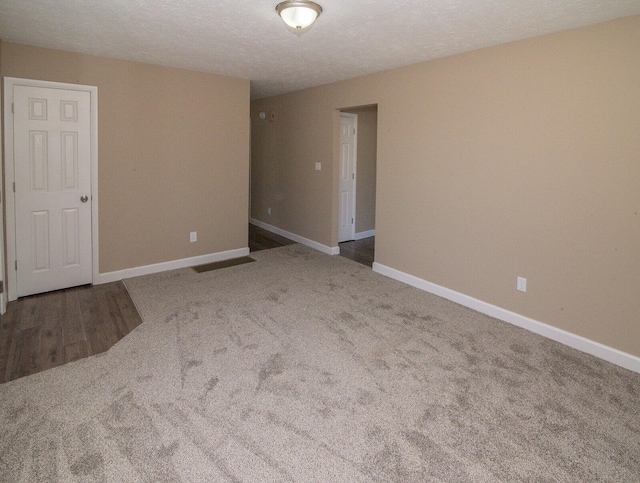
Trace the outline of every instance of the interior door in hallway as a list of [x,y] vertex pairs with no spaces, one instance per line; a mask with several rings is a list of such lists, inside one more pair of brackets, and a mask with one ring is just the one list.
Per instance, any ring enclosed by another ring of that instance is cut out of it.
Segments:
[[91,193],[91,100],[89,92],[62,89],[14,85],[14,121],[15,225],[17,273],[17,295],[22,296],[86,284],[92,282]]
[[340,169],[339,192],[339,219],[338,242],[350,241],[355,239],[356,162],[356,134],[357,114],[340,113]]

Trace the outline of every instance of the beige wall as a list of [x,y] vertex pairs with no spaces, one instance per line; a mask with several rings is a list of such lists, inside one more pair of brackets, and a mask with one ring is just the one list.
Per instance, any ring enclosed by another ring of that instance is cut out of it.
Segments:
[[377,138],[377,106],[368,106],[355,109],[346,109],[341,111],[357,115],[357,164],[356,169],[357,173],[356,180],[356,234],[375,229],[375,204],[376,182]]
[[[249,152],[249,81],[156,66],[31,47],[3,42],[1,74],[5,76],[98,86],[99,206],[100,273],[247,247]],[[189,243],[189,231],[198,231],[198,242]]]
[[[640,357],[640,182],[640,35],[640,16],[504,45],[369,76],[252,102],[252,217],[333,247],[337,244],[337,109],[352,106],[378,104],[378,133],[376,229],[376,262]],[[277,112],[275,123],[259,122],[257,114],[261,110]],[[515,291],[516,276],[528,278],[528,293]],[[314,162],[323,162],[323,171],[313,171]],[[275,208],[272,216],[265,215],[267,204]]]
[[[251,168],[251,217],[299,235],[328,245],[331,241],[332,200],[333,160],[331,140],[333,133],[333,113],[330,107],[311,102],[304,102],[304,93],[296,93],[278,98],[271,103],[260,102],[252,103],[251,140],[252,163]],[[259,120],[258,115],[261,110],[267,112],[267,120]],[[270,111],[275,112],[275,122],[268,122]],[[323,163],[320,171],[315,170],[315,162]],[[297,112],[301,103],[309,111]],[[299,121],[304,122],[305,128],[295,125]],[[336,111],[335,121],[340,122]],[[317,144],[320,139],[326,141]]]

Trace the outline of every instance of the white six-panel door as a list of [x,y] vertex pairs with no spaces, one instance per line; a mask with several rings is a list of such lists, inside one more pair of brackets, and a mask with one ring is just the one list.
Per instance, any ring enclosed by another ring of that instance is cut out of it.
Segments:
[[92,282],[91,179],[91,100],[89,92],[51,88],[13,85],[14,121],[15,226],[17,273],[17,295],[22,296],[85,284]]
[[339,191],[339,219],[338,242],[349,241],[355,239],[355,205],[356,183],[355,177],[356,163],[356,115],[343,113],[340,116],[340,168]]

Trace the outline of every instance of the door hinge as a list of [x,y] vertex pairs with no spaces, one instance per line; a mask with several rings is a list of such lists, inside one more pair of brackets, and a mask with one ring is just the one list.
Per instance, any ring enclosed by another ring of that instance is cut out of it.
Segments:
[[352,179],[355,179],[355,173],[352,173]]
[[19,270],[18,269],[18,266],[17,259],[15,261],[15,271]]
[[352,218],[351,222],[353,225],[354,221],[354,218]]
[[11,106],[11,113],[14,114],[14,103],[12,103]]
[[16,190],[16,186],[14,181],[13,183],[13,191],[15,194]]
[[356,130],[354,127],[353,132],[354,136],[356,134]]

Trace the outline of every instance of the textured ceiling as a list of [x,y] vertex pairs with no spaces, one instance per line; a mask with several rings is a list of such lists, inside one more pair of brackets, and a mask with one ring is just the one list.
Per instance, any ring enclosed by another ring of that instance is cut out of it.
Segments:
[[275,12],[276,0],[0,0],[0,38],[6,41],[188,69],[250,79],[252,99],[265,97],[507,42],[601,22],[640,13],[640,0],[317,0],[325,10],[312,28],[300,37],[288,30]]

